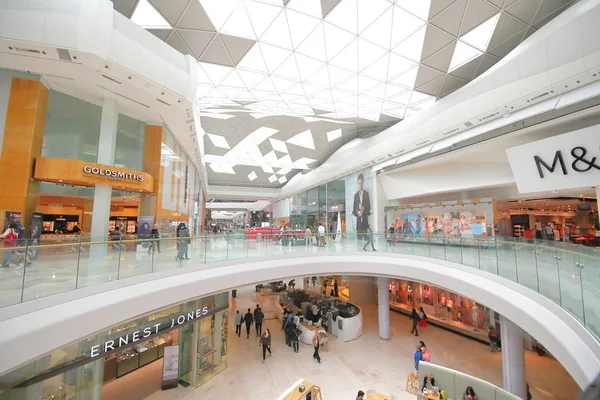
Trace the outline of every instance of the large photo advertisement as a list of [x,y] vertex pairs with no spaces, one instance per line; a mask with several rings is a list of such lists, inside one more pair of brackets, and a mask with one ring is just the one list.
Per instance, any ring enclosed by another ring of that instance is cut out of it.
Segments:
[[346,218],[346,232],[351,234],[356,233],[361,239],[374,221],[372,222],[375,204],[373,204],[374,184],[374,178],[369,168],[346,176],[345,181],[345,196]]

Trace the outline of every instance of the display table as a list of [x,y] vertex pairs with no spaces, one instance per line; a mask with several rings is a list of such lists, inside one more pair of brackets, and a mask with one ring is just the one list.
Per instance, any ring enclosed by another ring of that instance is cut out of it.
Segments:
[[434,400],[438,400],[440,399],[440,395],[439,394],[435,395],[433,393],[429,392],[427,393],[419,392],[417,396],[419,400],[420,399]]
[[366,400],[391,400],[391,397],[388,395],[381,394],[377,393],[375,393],[367,395]]
[[[310,399],[315,400],[322,400],[320,388],[311,383],[301,379],[296,382],[281,395],[279,396],[277,400],[306,400],[309,393],[310,393]],[[303,391],[298,390],[301,386],[305,386]]]

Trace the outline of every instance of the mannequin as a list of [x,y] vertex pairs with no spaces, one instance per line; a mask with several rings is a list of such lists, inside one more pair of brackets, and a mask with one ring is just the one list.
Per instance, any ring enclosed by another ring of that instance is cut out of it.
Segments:
[[447,310],[446,309],[446,299],[445,294],[442,294],[441,296],[440,303],[442,307],[442,319],[444,320],[448,319],[446,317]]
[[474,302],[473,301],[471,308],[472,319],[473,327],[473,331],[475,331],[477,330],[478,320],[478,307],[476,303]]
[[413,290],[411,286],[409,285],[407,290],[408,296],[408,302],[411,306],[413,303]]
[[453,304],[454,306],[452,299],[450,298],[449,297],[446,301],[447,313],[448,311],[447,318],[451,320],[452,320]]

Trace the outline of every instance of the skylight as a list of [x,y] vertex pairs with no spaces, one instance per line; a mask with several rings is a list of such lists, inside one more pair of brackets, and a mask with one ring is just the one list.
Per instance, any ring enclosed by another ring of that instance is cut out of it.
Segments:
[[138,25],[144,28],[149,29],[171,29],[170,25],[147,0],[140,0],[137,7],[132,15],[131,20]]
[[249,175],[248,173],[248,179],[251,181],[255,181],[253,180],[257,179],[257,175],[255,171],[252,171]]
[[478,49],[482,51],[487,51],[487,47],[496,27],[500,14],[500,12],[494,16],[470,31],[461,37],[460,40],[469,45]]
[[483,53],[475,48],[464,43],[460,41],[457,41],[456,45],[452,59],[450,63],[449,72],[455,69],[469,61],[477,57]]
[[342,132],[341,129],[336,129],[336,130],[328,132],[327,131],[327,136],[328,142],[332,142],[332,141],[341,137],[342,136]]

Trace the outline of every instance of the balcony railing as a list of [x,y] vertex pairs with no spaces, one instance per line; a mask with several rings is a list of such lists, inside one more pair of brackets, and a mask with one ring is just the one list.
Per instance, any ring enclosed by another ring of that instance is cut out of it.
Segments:
[[[11,254],[20,264],[20,268],[11,264],[0,270],[0,307],[7,306],[85,287],[160,271],[190,266],[211,268],[211,263],[228,260],[287,256],[302,253],[339,253],[349,251],[362,251],[367,239],[353,234],[328,235],[323,246],[316,246],[316,238],[313,234],[307,242],[305,235],[284,234],[266,237],[256,236],[245,238],[235,235],[207,235],[189,238],[186,255],[177,238],[129,239],[94,242],[84,236],[71,236],[67,242],[53,243],[46,240],[41,246],[28,239],[22,246],[3,248],[5,261]],[[600,337],[600,251],[596,248],[553,241],[503,237],[469,237],[434,235],[395,235],[373,234],[373,245],[366,245],[366,251],[372,251],[373,246],[379,253],[409,254],[454,262],[492,273],[514,281],[535,291],[554,301],[581,321],[596,337]]]

